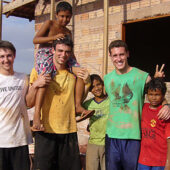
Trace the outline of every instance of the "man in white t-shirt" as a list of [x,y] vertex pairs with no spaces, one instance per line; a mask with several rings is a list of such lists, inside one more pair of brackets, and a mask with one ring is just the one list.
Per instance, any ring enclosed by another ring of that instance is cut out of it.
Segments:
[[26,104],[25,100],[26,96],[36,93],[37,88],[42,86],[46,84],[50,80],[42,74],[39,78],[34,84],[28,91],[28,83],[27,76],[22,73],[18,73],[13,70],[13,65],[15,57],[16,50],[12,43],[5,41],[0,41],[0,170],[30,170],[30,166],[28,148],[28,144],[32,143],[32,138],[30,130],[28,117]]

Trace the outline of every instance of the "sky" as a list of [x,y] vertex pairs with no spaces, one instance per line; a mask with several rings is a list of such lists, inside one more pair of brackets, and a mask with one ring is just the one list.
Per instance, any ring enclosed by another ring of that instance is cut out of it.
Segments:
[[32,68],[33,68],[34,62],[34,46],[32,40],[33,42],[34,32],[34,21],[30,22],[29,21],[28,19],[18,18],[20,17],[15,17],[9,16],[11,17],[6,18],[6,16],[3,16],[2,23],[2,40],[7,40],[13,43],[16,49],[16,57],[14,63],[14,69],[15,71],[24,73],[28,74],[30,73]]

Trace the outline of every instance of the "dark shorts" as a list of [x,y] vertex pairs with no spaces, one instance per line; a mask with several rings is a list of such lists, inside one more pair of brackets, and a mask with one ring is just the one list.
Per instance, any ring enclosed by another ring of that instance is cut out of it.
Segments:
[[30,162],[29,157],[28,146],[26,145],[27,146],[23,146],[11,148],[0,148],[0,170],[30,170]]
[[106,169],[107,170],[137,170],[139,151],[140,153],[140,140],[124,139],[118,139],[110,138],[106,135],[105,143]]
[[34,170],[81,170],[80,157],[79,148],[78,146],[77,133],[65,134],[52,134],[41,132],[35,132],[35,155],[34,166]]

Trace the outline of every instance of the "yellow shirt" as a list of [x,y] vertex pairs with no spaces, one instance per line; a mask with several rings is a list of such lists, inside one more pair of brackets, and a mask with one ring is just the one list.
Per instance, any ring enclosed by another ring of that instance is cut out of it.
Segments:
[[[56,75],[51,82],[47,87],[43,103],[41,115],[42,123],[43,124],[45,128],[45,132],[50,133],[64,134],[76,132],[77,131],[75,115],[75,103],[74,96],[75,82],[76,80],[73,74],[70,73],[66,70],[59,70]],[[30,78],[30,83],[33,83],[37,78],[37,73],[35,69],[33,69]]]

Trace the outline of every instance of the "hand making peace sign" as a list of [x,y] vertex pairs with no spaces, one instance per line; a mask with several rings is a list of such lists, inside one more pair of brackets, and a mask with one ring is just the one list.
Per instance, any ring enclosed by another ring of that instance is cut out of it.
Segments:
[[156,68],[156,69],[155,73],[154,78],[161,77],[161,78],[165,77],[164,71],[162,71],[165,65],[166,64],[162,64],[162,65],[159,71],[158,67],[159,67],[157,63]]

